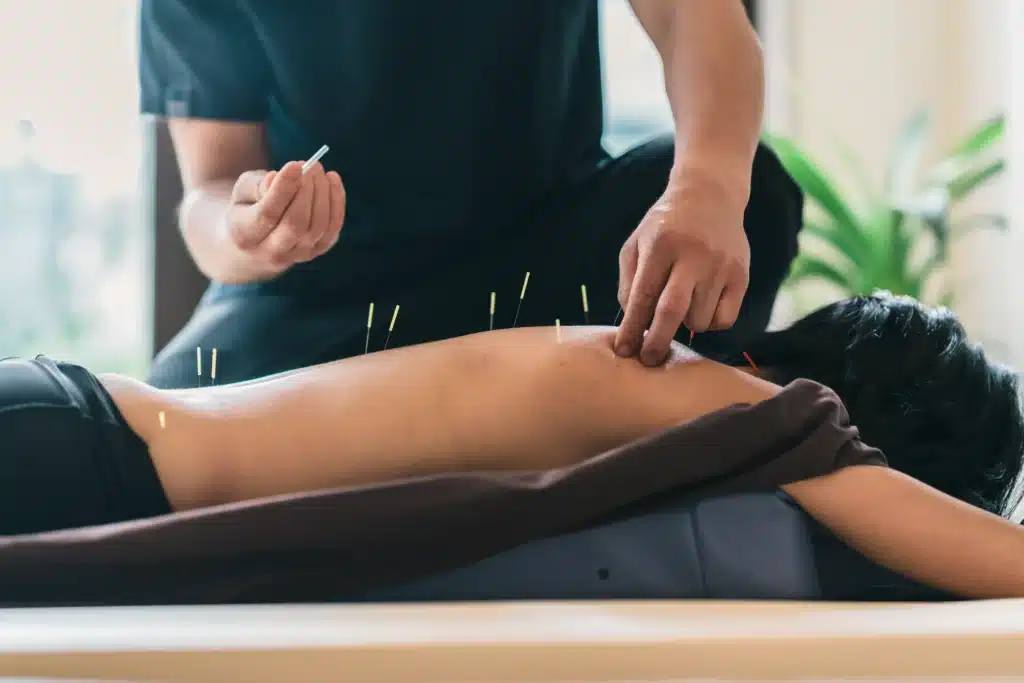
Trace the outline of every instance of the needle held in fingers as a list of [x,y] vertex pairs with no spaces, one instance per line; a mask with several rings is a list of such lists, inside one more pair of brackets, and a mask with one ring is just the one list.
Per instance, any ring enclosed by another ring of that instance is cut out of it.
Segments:
[[303,165],[302,170],[303,175],[307,173],[329,150],[329,146],[325,144],[320,147],[314,155],[307,160]]

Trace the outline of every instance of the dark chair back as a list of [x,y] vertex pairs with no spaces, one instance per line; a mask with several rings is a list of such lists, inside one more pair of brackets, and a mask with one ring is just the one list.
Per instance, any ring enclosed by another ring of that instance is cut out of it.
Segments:
[[148,117],[144,124],[145,143],[148,149],[144,188],[147,196],[143,198],[147,222],[152,232],[153,299],[153,351],[154,355],[185,325],[208,284],[207,280],[195,265],[187,249],[178,226],[178,210],[183,194],[180,172],[174,152],[167,124],[163,119]]

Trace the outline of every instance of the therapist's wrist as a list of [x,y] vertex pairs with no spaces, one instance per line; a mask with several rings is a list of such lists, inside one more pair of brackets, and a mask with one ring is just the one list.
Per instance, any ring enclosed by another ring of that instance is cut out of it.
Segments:
[[701,196],[745,208],[750,196],[752,161],[744,155],[735,153],[720,153],[701,151],[694,151],[681,154],[677,152],[676,159],[670,172],[666,194],[678,193]]
[[189,251],[197,267],[211,281],[223,284],[247,284],[271,280],[281,275],[286,268],[277,267],[240,248],[232,237],[229,222],[229,215],[240,207],[232,201],[231,187],[233,183],[217,182],[195,189],[187,194],[182,204],[180,214],[182,232]]

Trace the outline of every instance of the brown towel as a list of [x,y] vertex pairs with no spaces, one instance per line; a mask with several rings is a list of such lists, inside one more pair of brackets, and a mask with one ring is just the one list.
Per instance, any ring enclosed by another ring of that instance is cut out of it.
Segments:
[[667,495],[695,497],[771,488],[857,464],[885,465],[882,453],[861,443],[838,396],[819,384],[801,380],[789,385],[775,397],[756,405],[737,405],[605,453],[570,468],[542,472],[453,474],[391,482],[374,486],[298,494],[171,515],[143,521],[26,536],[0,538],[0,603],[11,605],[136,604],[338,600],[355,593],[465,565],[527,542],[589,526],[639,503]]

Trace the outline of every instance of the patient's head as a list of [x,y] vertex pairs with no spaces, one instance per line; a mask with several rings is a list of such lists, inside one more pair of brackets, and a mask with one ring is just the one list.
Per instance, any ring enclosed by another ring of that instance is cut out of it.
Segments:
[[864,442],[883,450],[892,466],[946,493],[993,512],[1005,514],[1011,506],[1024,452],[1024,427],[1015,372],[987,360],[980,347],[967,342],[965,330],[949,309],[930,309],[909,298],[880,294],[841,301],[816,311],[783,331],[766,333],[746,349],[755,362],[781,383],[804,377],[829,386],[842,398]]

